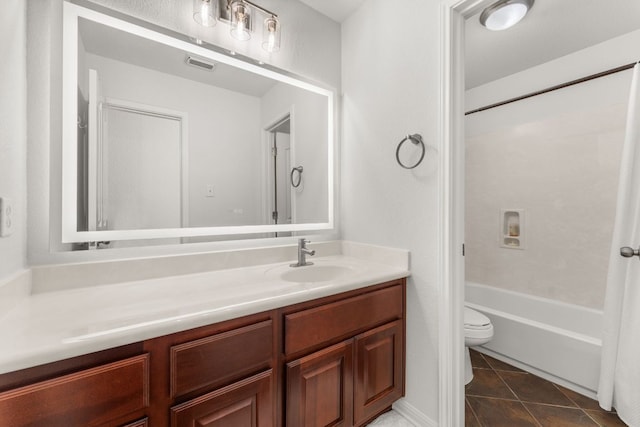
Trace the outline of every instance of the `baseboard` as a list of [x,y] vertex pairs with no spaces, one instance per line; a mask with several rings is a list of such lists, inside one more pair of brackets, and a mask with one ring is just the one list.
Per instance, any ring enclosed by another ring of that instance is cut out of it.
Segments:
[[438,423],[430,418],[410,404],[404,398],[397,401],[393,404],[393,409],[401,415],[406,419],[417,427],[437,427]]

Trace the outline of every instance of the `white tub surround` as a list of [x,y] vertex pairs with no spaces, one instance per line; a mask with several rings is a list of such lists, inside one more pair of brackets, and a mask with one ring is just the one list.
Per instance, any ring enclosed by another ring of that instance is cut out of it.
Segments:
[[466,305],[485,314],[491,321],[494,326],[494,336],[490,342],[479,348],[480,351],[590,397],[594,398],[598,383],[600,364],[602,324],[602,312],[597,310],[475,283],[467,282],[465,295]]
[[[309,259],[316,266],[337,266],[343,273],[336,279],[313,282],[293,282],[284,280],[282,274],[292,270],[289,265],[295,258],[295,250],[276,248],[213,254],[237,262],[246,254],[247,268],[230,262],[234,268],[220,268],[205,272],[141,279],[106,285],[93,285],[91,276],[87,276],[88,287],[78,287],[79,276],[74,276],[78,271],[95,272],[105,268],[102,264],[47,267],[56,272],[56,281],[61,281],[67,271],[75,285],[56,291],[44,285],[50,292],[37,292],[21,300],[3,316],[0,326],[0,341],[11,344],[0,353],[0,374],[165,335],[363,287],[408,276],[408,251],[377,247],[357,248],[362,245],[350,243],[346,246],[363,254],[369,252],[371,259],[342,255],[342,243],[335,242],[315,245],[317,255]],[[125,260],[120,268],[113,262],[108,263],[108,271],[136,273],[136,261],[146,266],[163,260]],[[268,256],[269,250],[287,254],[285,258],[258,265],[250,261]],[[321,248],[332,248],[338,252],[325,256]],[[375,259],[396,260],[395,264],[377,262]],[[192,260],[184,258],[181,265],[185,268]],[[197,258],[196,267],[201,268],[201,259]],[[171,262],[179,262],[172,257]]]

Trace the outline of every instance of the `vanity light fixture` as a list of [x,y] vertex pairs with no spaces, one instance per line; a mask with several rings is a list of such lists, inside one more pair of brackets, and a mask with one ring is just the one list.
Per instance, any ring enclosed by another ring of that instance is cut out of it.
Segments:
[[231,18],[230,22],[231,26],[230,31],[231,36],[236,39],[241,41],[245,41],[251,39],[251,9],[242,0],[238,0],[231,3]]
[[280,50],[280,25],[276,17],[272,16],[264,19],[263,30],[263,38],[262,45],[263,49],[269,52],[274,52]]
[[494,31],[498,31],[508,29],[522,20],[534,4],[534,0],[500,0],[484,9],[480,16],[480,23],[488,29]]
[[254,16],[260,12],[264,17],[262,29],[262,46],[265,51],[272,53],[280,50],[281,30],[281,25],[276,14],[248,0],[193,0],[193,17],[196,22],[206,27],[210,27],[214,26],[216,21],[219,20],[228,22],[230,26],[230,36],[237,40],[244,41],[249,40],[254,30],[253,23]]
[[211,27],[215,26],[216,22],[216,18],[217,0],[193,0],[193,17],[196,22],[201,25],[207,27]]

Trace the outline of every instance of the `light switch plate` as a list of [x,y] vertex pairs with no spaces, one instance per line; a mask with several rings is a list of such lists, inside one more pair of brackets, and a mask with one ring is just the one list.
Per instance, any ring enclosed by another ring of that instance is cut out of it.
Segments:
[[14,216],[13,207],[11,199],[5,198],[0,198],[0,237],[4,237],[8,236],[12,234],[15,227],[14,224]]

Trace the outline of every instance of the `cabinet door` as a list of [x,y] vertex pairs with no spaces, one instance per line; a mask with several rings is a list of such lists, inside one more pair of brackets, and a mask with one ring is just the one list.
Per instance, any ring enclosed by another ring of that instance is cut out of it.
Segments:
[[287,363],[286,426],[291,427],[300,427],[351,426],[353,417],[353,340],[349,340],[324,349],[303,358]]
[[389,406],[404,394],[404,346],[402,321],[395,321],[366,332],[355,337],[356,358],[355,367],[354,415],[355,419],[355,425],[360,425]]
[[274,405],[272,394],[273,371],[269,370],[215,391],[204,395],[180,405],[171,408],[171,427],[273,427],[274,413]]

